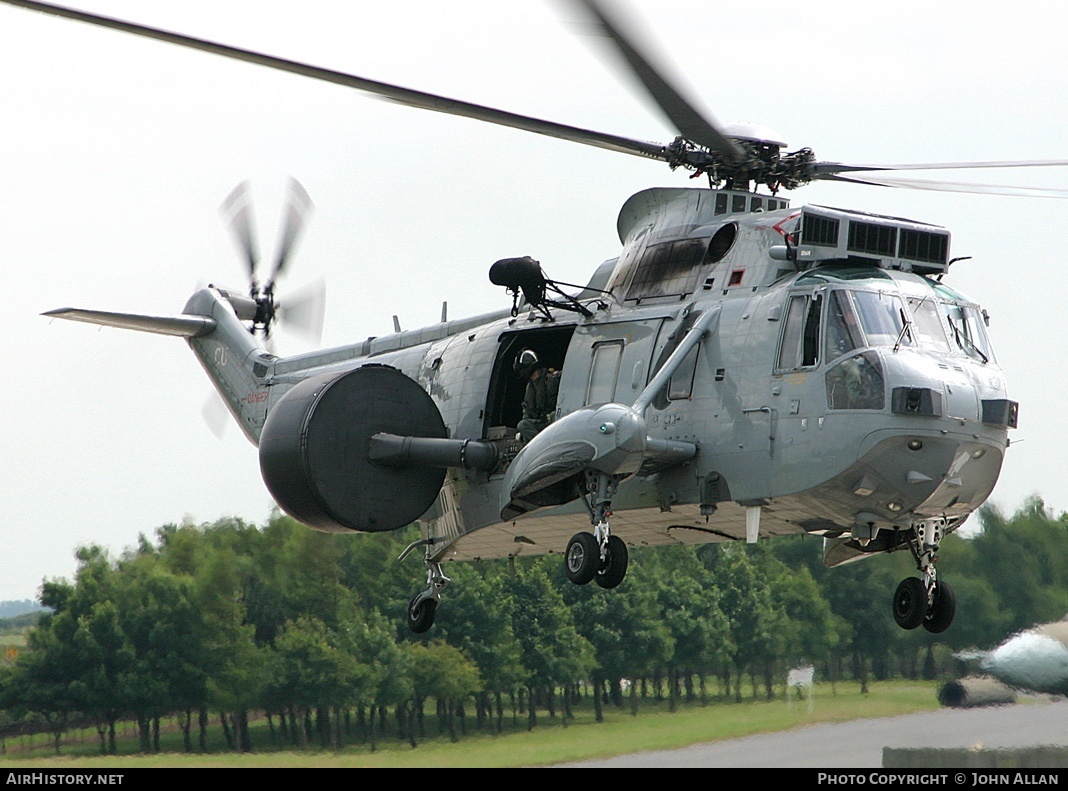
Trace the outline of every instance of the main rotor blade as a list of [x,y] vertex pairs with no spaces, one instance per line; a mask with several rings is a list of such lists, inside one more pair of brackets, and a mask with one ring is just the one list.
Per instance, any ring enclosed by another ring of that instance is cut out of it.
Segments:
[[608,150],[670,162],[671,158],[665,146],[539,119],[377,81],[210,41],[32,0],[0,0],[4,4],[20,7],[207,52],[222,56],[361,90],[404,105],[473,119],[562,139]]
[[284,218],[283,233],[273,269],[267,285],[267,290],[271,291],[274,283],[283,273],[295,247],[297,241],[304,226],[306,218],[313,206],[310,197],[299,181],[291,177],[289,181]]
[[1068,160],[1015,160],[1013,161],[987,161],[965,162],[894,164],[869,164],[851,165],[833,162],[818,162],[811,165],[814,174],[832,174],[850,172],[946,169],[981,169],[1031,167],[1053,167],[1068,166]]
[[259,259],[253,227],[251,201],[248,191],[248,181],[238,184],[220,206],[220,210],[224,215],[235,237],[238,246],[247,265],[250,280],[255,286],[255,270]]
[[1064,190],[998,185],[897,178],[890,176],[870,176],[856,177],[833,174],[817,175],[818,179],[823,180],[889,187],[935,191],[1026,197],[1055,198],[1068,198],[1068,190]]
[[602,33],[610,39],[649,94],[682,136],[694,143],[719,152],[733,162],[740,162],[746,154],[738,145],[723,134],[714,120],[698,111],[664,75],[638,47],[636,43],[637,35],[627,30],[619,17],[610,15],[602,3],[597,0],[573,0],[591,15]]

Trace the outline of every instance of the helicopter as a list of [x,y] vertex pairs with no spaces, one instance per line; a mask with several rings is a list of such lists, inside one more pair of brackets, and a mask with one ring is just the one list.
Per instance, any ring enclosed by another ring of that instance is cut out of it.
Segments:
[[939,692],[939,699],[944,705],[957,707],[999,705],[1016,702],[1018,692],[1056,696],[1068,696],[1068,617],[1056,621],[1037,624],[1012,634],[990,650],[967,649],[953,654],[970,670],[967,674],[944,685]]
[[1040,624],[1010,636],[991,651],[972,655],[967,658],[979,660],[978,666],[984,672],[1011,688],[1056,695],[1068,695],[1068,618],[1053,622]]
[[[284,264],[246,294],[213,286],[195,293],[180,316],[163,317],[61,308],[50,316],[185,337],[259,454],[264,479],[283,510],[313,528],[339,533],[388,531],[418,520],[428,584],[408,605],[409,626],[418,633],[429,629],[448,581],[442,566],[449,561],[559,552],[572,582],[614,587],[625,578],[628,546],[739,540],[787,534],[823,536],[829,565],[898,550],[913,551],[921,576],[904,580],[893,597],[894,616],[903,627],[942,631],[953,620],[954,596],[934,570],[939,543],[991,494],[1018,414],[988,341],[982,308],[940,282],[950,266],[949,231],[926,223],[817,206],[794,208],[781,194],[816,178],[890,185],[892,167],[819,162],[808,148],[784,153],[779,137],[757,127],[724,127],[696,113],[598,3],[585,4],[681,133],[669,144],[651,144],[517,115],[40,3],[7,2],[344,84],[420,108],[466,116],[658,161],[708,179],[708,188],[646,190],[632,197],[619,213],[620,254],[600,265],[585,287],[553,282],[533,258],[501,259],[490,278],[513,295],[512,308],[319,352],[278,359],[261,342],[278,318],[273,285]],[[562,373],[554,420],[528,443],[515,439],[524,391],[512,364],[525,348]],[[1011,163],[959,163],[973,168]]]

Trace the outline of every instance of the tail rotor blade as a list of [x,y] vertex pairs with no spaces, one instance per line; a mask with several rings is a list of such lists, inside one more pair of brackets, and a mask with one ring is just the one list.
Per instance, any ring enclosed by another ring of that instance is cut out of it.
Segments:
[[201,415],[212,434],[219,440],[223,439],[231,417],[228,409],[220,396],[216,391],[212,391],[202,406]]
[[313,206],[310,196],[299,182],[291,177],[288,184],[278,253],[269,277],[263,285],[256,281],[258,256],[252,219],[252,204],[248,182],[239,183],[225,199],[220,207],[247,262],[250,279],[250,301],[244,300],[238,315],[251,324],[250,332],[260,336],[270,351],[271,333],[275,319],[281,319],[299,333],[317,342],[321,339],[325,305],[325,288],[321,280],[294,296],[277,302],[274,290],[276,282],[286,270]]
[[313,205],[309,195],[300,183],[294,178],[290,178],[286,206],[284,214],[284,225],[278,253],[276,259],[268,285],[269,291],[274,283],[283,273],[291,257],[304,226],[306,218],[311,212]]
[[238,184],[223,202],[220,208],[234,236],[239,249],[246,264],[250,280],[255,289],[255,272],[259,258],[254,232],[251,201],[249,193],[248,182],[244,181]]
[[317,345],[321,341],[325,314],[325,281],[321,279],[315,283],[288,297],[278,306],[279,317],[283,322],[286,329],[296,331]]

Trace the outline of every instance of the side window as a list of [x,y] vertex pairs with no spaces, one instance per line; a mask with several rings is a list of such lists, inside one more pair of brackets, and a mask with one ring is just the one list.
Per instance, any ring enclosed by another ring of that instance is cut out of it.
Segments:
[[821,317],[823,299],[821,293],[806,295],[796,295],[791,297],[787,308],[777,365],[778,370],[789,370],[814,367],[819,363],[819,348]]
[[826,360],[831,361],[865,344],[860,330],[859,323],[848,292],[844,290],[834,290],[829,296],[825,335]]
[[587,392],[586,405],[593,404],[609,403],[614,401],[615,391],[623,348],[623,341],[614,341],[595,344],[593,348],[593,358]]
[[989,362],[992,357],[992,352],[983,327],[984,323],[978,310],[970,306],[948,303],[941,305],[948,321],[953,339],[959,349],[969,356],[985,363]]
[[700,344],[696,344],[682,361],[670,380],[668,387],[668,397],[670,401],[691,399]]

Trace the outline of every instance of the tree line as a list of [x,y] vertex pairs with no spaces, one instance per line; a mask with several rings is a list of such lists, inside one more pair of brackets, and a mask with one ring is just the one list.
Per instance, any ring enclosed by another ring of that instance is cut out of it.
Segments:
[[568,718],[576,701],[591,698],[599,720],[605,706],[638,708],[649,696],[673,708],[686,702],[776,696],[790,667],[811,663],[822,680],[860,683],[895,677],[932,677],[958,672],[951,652],[993,646],[1014,631],[1068,613],[1068,516],[1054,517],[1036,497],[1009,518],[988,505],[980,513],[981,530],[972,538],[949,537],[943,542],[938,571],[957,591],[957,620],[944,634],[900,630],[891,616],[890,597],[899,580],[916,572],[908,551],[828,569],[822,563],[823,541],[814,537],[779,538],[754,545],[735,543],[633,550],[627,580],[615,591],[568,583],[558,556],[447,565],[452,580],[432,631],[416,637],[404,626],[406,603],[423,584],[421,563],[396,561],[413,534],[341,536],[316,533],[279,514],[259,526],[228,518],[206,525],[166,525],[116,559],[96,545],[78,548],[75,580],[45,580],[39,600],[48,610],[28,636],[27,649],[0,676],[0,700],[9,732],[30,723],[51,733],[57,752],[68,728],[95,726],[101,753],[116,753],[118,723],[135,720],[142,752],[159,751],[161,720],[177,721],[186,751],[206,750],[209,727],[219,727],[232,750],[251,751],[250,717],[266,717],[272,745],[331,747],[398,737],[415,746],[433,725],[456,740],[470,727],[501,731],[509,721],[536,728],[539,716]]

